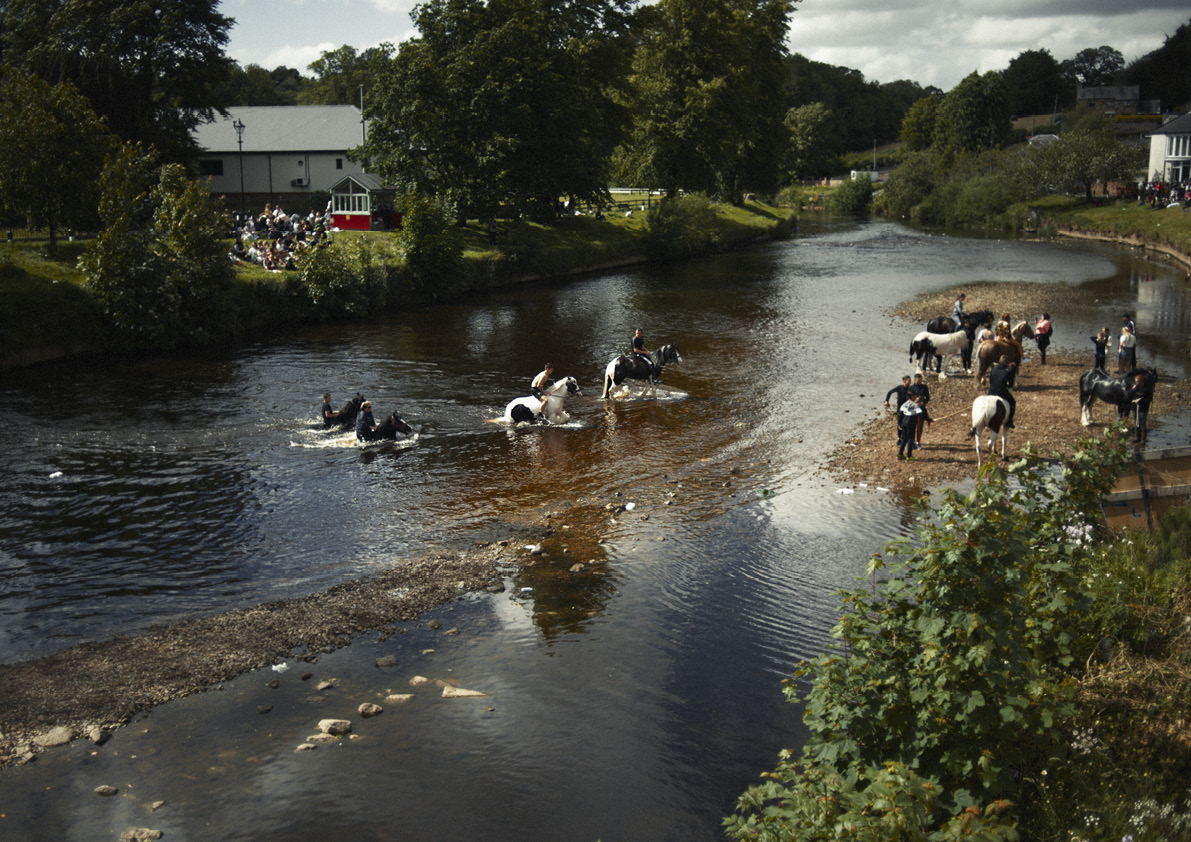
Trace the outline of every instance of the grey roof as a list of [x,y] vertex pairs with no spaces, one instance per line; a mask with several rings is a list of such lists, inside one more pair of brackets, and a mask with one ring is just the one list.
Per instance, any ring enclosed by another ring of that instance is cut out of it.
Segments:
[[1159,128],[1149,134],[1178,134],[1191,133],[1191,111],[1168,122]]
[[237,135],[232,123],[238,120],[244,124],[243,149],[244,153],[283,152],[344,151],[363,142],[359,108],[351,105],[317,105],[313,106],[265,106],[229,108],[226,117],[217,116],[214,122],[198,126],[195,131],[196,142],[204,151],[218,153],[235,152],[239,150]]
[[363,173],[345,176],[337,182],[330,188],[330,192],[334,192],[339,191],[342,185],[349,181],[353,181],[370,192],[393,190],[393,188],[385,186],[379,175],[368,173]]

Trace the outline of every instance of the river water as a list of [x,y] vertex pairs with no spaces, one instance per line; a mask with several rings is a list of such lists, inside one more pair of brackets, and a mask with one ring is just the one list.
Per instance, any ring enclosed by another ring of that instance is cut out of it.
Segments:
[[[385,641],[372,637],[287,673],[259,672],[143,716],[98,750],[83,740],[0,775],[0,838],[51,840],[113,838],[130,825],[160,828],[168,839],[714,840],[737,795],[802,738],[799,708],[783,702],[779,684],[827,643],[840,587],[850,587],[872,553],[911,528],[906,499],[879,487],[846,488],[817,471],[823,459],[875,410],[903,372],[912,327],[888,316],[896,302],[945,286],[991,281],[1063,281],[1072,286],[1066,307],[1054,308],[1055,348],[1091,352],[1090,333],[1135,312],[1145,360],[1185,378],[1189,306],[1183,273],[1117,249],[946,237],[888,224],[822,223],[789,242],[673,266],[645,267],[424,310],[369,325],[312,329],[200,359],[73,363],[3,374],[0,397],[7,409],[0,436],[0,647],[5,661],[18,661],[166,621],[311,593],[436,548],[553,528],[545,557],[508,571],[505,593],[474,596],[442,608]],[[418,431],[412,442],[362,447],[312,428],[316,407],[328,389],[337,403],[358,390],[373,401],[379,417],[395,407]],[[605,362],[627,348],[634,327],[643,327],[649,348],[675,341],[684,356],[651,399],[599,400]],[[565,427],[510,430],[491,422],[548,359],[584,388]],[[489,693],[484,699],[442,699],[433,688],[367,722],[354,715],[358,703],[407,689],[414,673]],[[325,716],[355,719],[359,742],[292,752]],[[307,669],[339,683],[317,702],[295,676]],[[1152,445],[1184,443],[1188,426],[1183,419],[1151,434]],[[100,783],[122,788],[116,799],[91,794]],[[378,671],[375,658],[392,654],[399,667]],[[603,509],[608,502],[635,506],[616,516]]]

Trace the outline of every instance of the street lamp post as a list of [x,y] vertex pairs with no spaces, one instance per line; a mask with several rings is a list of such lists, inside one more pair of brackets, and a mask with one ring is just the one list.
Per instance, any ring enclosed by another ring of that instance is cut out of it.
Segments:
[[243,161],[243,135],[245,128],[245,124],[238,118],[233,122],[233,126],[236,131],[237,135],[239,151],[240,192],[241,221],[241,225],[246,217],[245,204],[244,182]]

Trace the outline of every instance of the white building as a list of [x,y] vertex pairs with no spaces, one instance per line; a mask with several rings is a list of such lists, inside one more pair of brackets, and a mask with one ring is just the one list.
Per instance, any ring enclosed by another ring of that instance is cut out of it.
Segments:
[[[297,211],[312,191],[325,192],[348,175],[361,175],[364,169],[347,159],[347,150],[360,144],[364,138],[365,126],[358,108],[351,105],[323,106],[269,106],[229,108],[227,115],[195,129],[195,139],[201,151],[196,161],[199,175],[210,180],[210,189],[214,194],[225,196],[234,210],[242,200],[251,212],[259,211],[264,202],[280,203]],[[237,133],[237,123],[244,128]]]
[[1148,171],[1150,180],[1167,183],[1183,181],[1191,181],[1191,111],[1166,123],[1150,135],[1150,154]]

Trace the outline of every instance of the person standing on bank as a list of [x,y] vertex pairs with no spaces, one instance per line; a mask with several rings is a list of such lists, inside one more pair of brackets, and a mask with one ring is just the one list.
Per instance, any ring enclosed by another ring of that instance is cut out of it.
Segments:
[[914,395],[903,404],[898,413],[899,428],[898,447],[898,459],[914,460],[915,438],[920,425],[924,420],[927,425],[933,421],[921,405],[921,396]]
[[[884,402],[884,407],[890,410],[890,398],[896,395],[896,401],[894,409],[895,413],[900,413],[901,407],[912,397],[911,390],[911,379],[909,375],[904,375],[900,385],[893,388],[887,392]],[[901,416],[897,414],[898,428],[898,438],[900,441],[900,428]]]
[[1134,320],[1131,318],[1129,313],[1125,312],[1122,316],[1122,327],[1128,327],[1132,335],[1136,338],[1137,334],[1137,329]]
[[929,388],[921,374],[915,374],[913,383],[909,388],[910,397],[917,398],[924,414],[919,415],[915,438],[916,449],[921,448],[922,431],[926,420],[926,411],[931,398]]
[[1136,367],[1136,339],[1128,326],[1122,326],[1118,344],[1118,374],[1127,372]]
[[1050,319],[1049,313],[1043,312],[1041,318],[1037,320],[1034,328],[1035,334],[1035,341],[1039,351],[1041,365],[1046,365],[1046,351],[1050,343],[1053,329]]
[[1111,341],[1108,327],[1103,327],[1096,336],[1090,337],[1090,339],[1094,344],[1095,348],[1094,367],[1104,370],[1106,362],[1106,353],[1108,345]]
[[1003,398],[1009,406],[1009,414],[1004,426],[1011,429],[1015,427],[1014,421],[1016,405],[1016,401],[1010,390],[1015,382],[1015,364],[1009,361],[1007,355],[1002,355],[997,363],[989,373],[989,386],[988,395]]
[[1137,374],[1134,379],[1134,383],[1130,385],[1127,395],[1132,402],[1135,420],[1135,431],[1134,442],[1145,445],[1147,436],[1147,421],[1149,409],[1153,398],[1153,385],[1144,374]]
[[963,307],[963,303],[965,299],[965,294],[960,293],[957,297],[954,303],[953,308],[952,318],[956,326],[956,330],[962,329],[965,315]]

